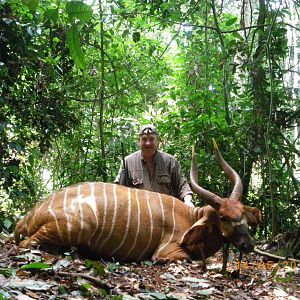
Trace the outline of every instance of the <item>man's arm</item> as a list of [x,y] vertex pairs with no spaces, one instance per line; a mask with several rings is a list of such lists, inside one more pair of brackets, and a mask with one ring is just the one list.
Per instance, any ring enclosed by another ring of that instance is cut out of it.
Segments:
[[122,178],[124,174],[123,173],[123,168],[122,163],[119,169],[119,171],[114,181],[114,183],[118,184],[122,184],[121,183],[123,180],[123,178]]
[[191,207],[195,207],[192,201],[192,194],[188,194],[184,196],[184,200],[183,198],[185,204]]
[[195,206],[192,202],[192,197],[193,193],[188,183],[188,182],[183,173],[182,168],[178,161],[174,159],[174,166],[172,169],[172,173],[171,175],[173,188],[180,199],[182,199],[186,205],[193,207]]

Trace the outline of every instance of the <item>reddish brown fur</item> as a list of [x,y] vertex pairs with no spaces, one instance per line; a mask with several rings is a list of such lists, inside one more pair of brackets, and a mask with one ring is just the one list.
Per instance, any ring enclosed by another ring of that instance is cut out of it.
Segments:
[[261,211],[255,207],[252,207],[244,205],[245,215],[247,219],[248,225],[252,226],[256,226],[261,223],[262,218]]
[[221,205],[219,209],[219,213],[221,218],[225,217],[227,221],[231,221],[236,222],[241,221],[244,215],[245,211],[244,212],[244,207],[241,203],[241,202],[237,200],[229,199],[225,198]]
[[[221,228],[219,215],[215,209],[210,206],[194,209],[187,206],[181,201],[170,196],[139,190],[131,189],[121,186],[110,184],[94,183],[94,193],[97,197],[90,203],[95,203],[96,212],[85,202],[80,202],[83,196],[92,195],[91,183],[85,183],[77,186],[70,187],[66,195],[66,189],[51,195],[38,205],[22,219],[18,223],[15,229],[15,235],[16,245],[20,242],[20,235],[29,236],[29,238],[21,242],[20,247],[29,247],[33,245],[46,244],[64,246],[85,246],[96,256],[108,259],[112,257],[121,261],[134,261],[150,258],[155,261],[170,261],[188,259],[203,259],[212,255],[221,248],[223,241],[223,236]],[[129,256],[128,252],[136,240],[137,244]],[[105,218],[104,209],[105,196],[107,200],[107,209]],[[102,229],[102,222],[106,217],[106,224]],[[128,214],[130,208],[130,222],[126,219]],[[116,212],[114,228],[113,226],[114,210]],[[117,200],[117,207],[114,203],[114,194]],[[84,215],[80,215],[80,205]],[[139,215],[140,224],[136,223]],[[51,214],[51,210],[55,213],[55,217]],[[129,228],[126,233],[127,223]],[[123,241],[124,235],[127,238]],[[68,217],[70,222],[68,227]],[[122,247],[118,249],[123,242]]]

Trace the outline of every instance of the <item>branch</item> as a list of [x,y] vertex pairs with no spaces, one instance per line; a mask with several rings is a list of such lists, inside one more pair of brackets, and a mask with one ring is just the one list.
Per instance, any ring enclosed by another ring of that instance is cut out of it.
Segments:
[[103,288],[107,290],[112,289],[110,288],[114,287],[104,281],[100,279],[90,275],[83,273],[76,273],[70,272],[56,271],[55,274],[59,276],[77,277],[79,276],[85,279],[94,283],[99,287]]
[[297,110],[293,113],[287,118],[286,123],[288,123],[294,120],[296,121],[297,119],[300,115],[300,109]]
[[296,71],[291,69],[292,68],[290,68],[286,70],[284,69],[281,71],[284,73],[294,73],[295,74],[300,75],[300,71]]
[[[209,29],[218,32],[218,28],[216,27],[204,25],[188,24],[184,22],[180,22],[166,19],[152,14],[138,13],[136,13],[136,15],[140,15],[151,18],[155,18],[167,23],[176,24],[174,25],[179,25],[182,27],[189,27],[201,29]],[[268,26],[271,24],[259,24],[261,25],[256,25],[244,27],[240,27],[236,29],[222,31],[221,29],[220,32],[222,33],[231,33],[241,31],[243,31],[247,29],[255,29],[266,26]],[[113,14],[106,14],[109,16],[117,16],[115,15],[124,16],[121,14],[117,14],[111,15]],[[289,24],[285,23],[285,25],[295,28],[295,27]]]
[[300,263],[300,260],[295,259],[291,258],[287,258],[266,252],[263,251],[258,249],[256,246],[254,249],[255,252],[259,254],[270,258],[274,258],[278,260],[287,261],[293,261],[299,263]]

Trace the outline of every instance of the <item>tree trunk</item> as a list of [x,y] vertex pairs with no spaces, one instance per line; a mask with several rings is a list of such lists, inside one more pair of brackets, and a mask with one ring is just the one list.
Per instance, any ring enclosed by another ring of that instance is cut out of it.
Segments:
[[104,130],[104,98],[105,82],[104,78],[105,74],[104,69],[104,55],[105,57],[104,48],[104,37],[103,16],[102,4],[101,0],[99,0],[99,6],[100,28],[100,45],[101,51],[100,49],[101,61],[101,82],[100,89],[98,94],[99,108],[100,113],[99,120],[99,128],[100,144],[101,154],[100,173],[102,176],[103,181],[106,182],[107,180],[106,159],[105,151]]

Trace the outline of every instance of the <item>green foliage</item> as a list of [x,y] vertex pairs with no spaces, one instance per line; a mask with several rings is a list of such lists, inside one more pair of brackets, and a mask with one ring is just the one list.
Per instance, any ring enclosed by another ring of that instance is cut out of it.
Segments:
[[90,260],[86,259],[88,260],[85,260],[85,266],[89,269],[93,269],[96,273],[97,275],[104,276],[106,275],[106,273],[103,265],[96,261]]
[[70,54],[74,61],[77,66],[81,69],[85,69],[87,64],[85,60],[85,56],[81,46],[78,24],[76,21],[77,20],[84,22],[88,21],[92,18],[93,12],[91,7],[87,5],[80,1],[71,1],[66,3],[66,12],[72,25],[67,32],[67,45],[70,51]]
[[82,69],[85,69],[86,65],[84,54],[80,46],[80,36],[77,27],[74,25],[70,27],[67,33],[67,44],[70,51],[70,54],[74,61],[77,66]]
[[22,0],[23,4],[27,6],[28,7],[30,11],[36,11],[37,8],[39,3],[39,0]]
[[5,300],[9,299],[9,294],[7,292],[0,290],[0,300]]
[[26,270],[31,270],[35,269],[42,270],[48,270],[52,268],[50,265],[43,263],[32,263],[24,265],[21,268],[21,269]]
[[[82,181],[104,180],[113,181],[119,169],[121,158],[121,141],[125,146],[125,155],[137,150],[137,132],[140,125],[152,122],[156,124],[161,134],[161,148],[177,157],[187,175],[190,164],[190,148],[195,144],[201,185],[211,191],[224,196],[229,194],[232,186],[221,172],[213,154],[212,137],[216,139],[225,158],[241,175],[244,185],[244,202],[262,208],[265,224],[261,231],[267,235],[272,233],[270,226],[273,215],[272,208],[282,217],[278,222],[279,230],[289,230],[299,222],[299,180],[297,176],[299,148],[293,130],[299,116],[298,92],[284,67],[297,52],[292,51],[287,36],[293,29],[286,23],[287,11],[283,6],[275,13],[272,9],[260,7],[254,9],[249,28],[240,28],[246,20],[240,19],[241,13],[227,8],[229,1],[224,1],[224,7],[212,7],[213,3],[200,5],[193,1],[111,1],[101,2],[104,16],[100,19],[99,10],[81,1],[10,1],[1,1],[0,40],[0,157],[0,228],[12,230],[16,214],[25,212],[37,199],[48,191]],[[267,26],[258,25],[258,16]]]
[[70,20],[73,21],[77,19],[81,21],[88,21],[92,18],[93,12],[91,7],[84,3],[80,1],[70,1],[66,3],[66,11],[68,15]]
[[84,296],[86,296],[90,297],[91,295],[91,289],[94,287],[89,283],[84,283],[80,285],[81,294]]
[[[21,5],[15,6],[13,1],[8,1],[0,6],[1,13],[5,17],[0,21],[0,26],[3,38],[0,43],[1,53],[1,67],[0,71],[1,83],[1,93],[0,97],[1,105],[0,117],[1,123],[0,131],[1,141],[1,165],[0,169],[1,181],[1,197],[0,208],[4,213],[4,218],[10,217],[16,208],[25,209],[32,206],[37,197],[45,193],[45,188],[42,182],[42,156],[49,148],[53,139],[76,124],[76,117],[73,113],[69,102],[64,100],[63,93],[58,90],[57,77],[61,76],[57,71],[65,72],[65,62],[70,59],[61,57],[59,62],[54,63],[47,59],[51,49],[45,46],[48,42],[47,38],[49,30],[46,23],[43,28],[42,19],[27,13],[26,7]],[[56,49],[65,49],[64,45],[60,44]],[[58,31],[53,28],[52,35],[57,35]]]
[[108,269],[110,272],[114,272],[120,267],[120,263],[118,262],[116,263],[109,263],[108,268]]
[[10,268],[0,268],[0,274],[6,276],[4,277],[15,276],[16,272],[16,269]]
[[142,264],[146,266],[152,266],[153,264],[153,262],[149,260],[145,260],[147,261],[142,261]]

